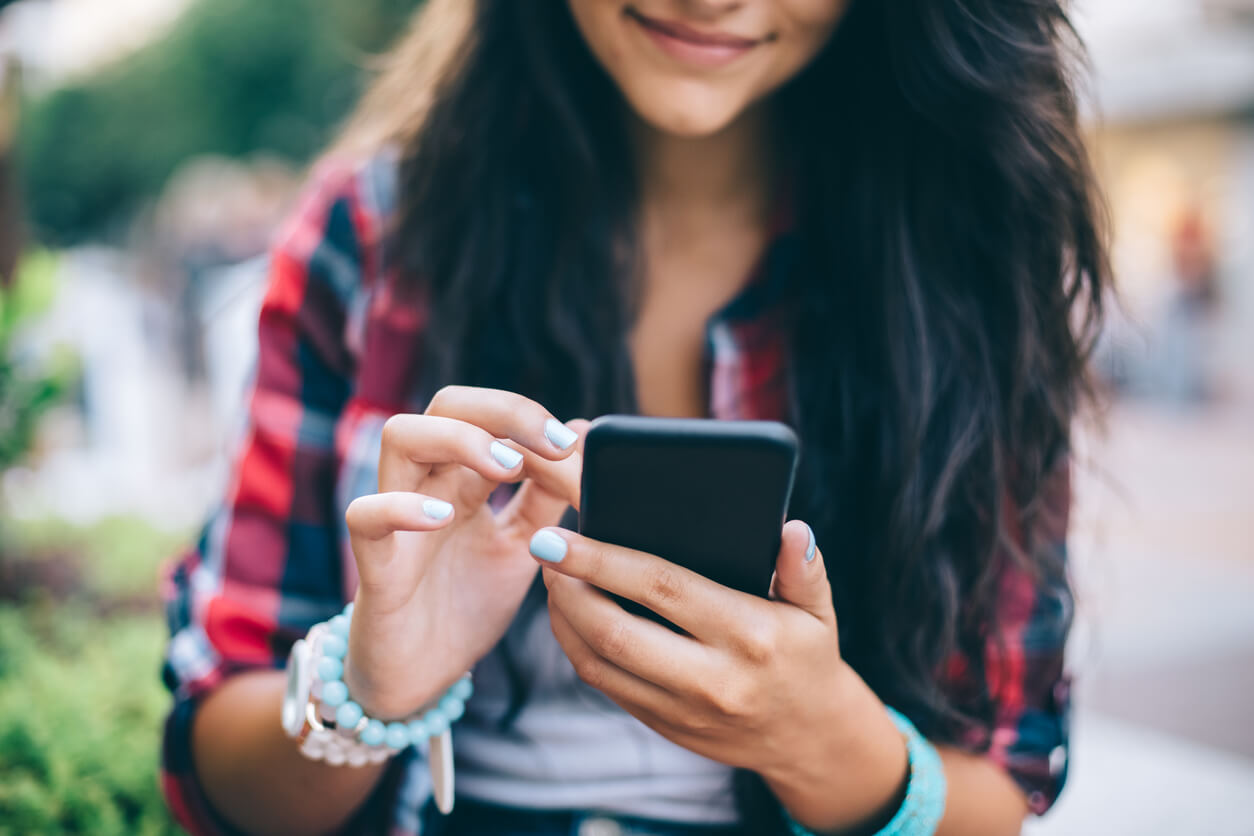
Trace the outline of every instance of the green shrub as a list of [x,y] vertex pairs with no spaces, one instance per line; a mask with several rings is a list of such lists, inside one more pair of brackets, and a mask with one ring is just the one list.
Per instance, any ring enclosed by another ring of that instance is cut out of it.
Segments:
[[[0,604],[0,835],[57,833],[160,834],[177,832],[158,789],[159,736],[171,700],[158,679],[166,633],[157,596],[158,567],[187,537],[156,530],[137,518],[117,518],[75,528],[59,520],[7,521],[1,552],[25,568],[15,575],[33,585],[10,591],[14,601]],[[60,583],[46,582],[55,575]]]
[[0,473],[22,461],[30,452],[38,423],[43,414],[56,403],[69,383],[71,373],[65,357],[57,357],[56,368],[44,368],[16,346],[17,337],[50,303],[54,292],[55,256],[38,250],[24,257],[10,286],[0,285]]
[[160,727],[169,700],[156,677],[165,633],[158,614],[136,615],[101,621],[89,610],[70,602],[21,607],[0,606],[0,834],[39,833],[147,834],[177,833],[160,796],[156,777]]

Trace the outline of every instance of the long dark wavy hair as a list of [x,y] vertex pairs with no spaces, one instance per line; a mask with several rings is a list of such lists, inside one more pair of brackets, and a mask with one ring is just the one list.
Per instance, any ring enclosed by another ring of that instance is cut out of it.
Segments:
[[[1078,124],[1073,72],[1082,65],[1079,45],[1060,0],[853,0],[828,46],[770,102],[781,152],[797,173],[793,195],[799,257],[789,282],[797,302],[790,332],[791,419],[803,442],[802,474],[791,513],[810,522],[827,551],[844,656],[885,702],[907,712],[934,741],[956,740],[992,727],[993,700],[981,675],[989,643],[998,636],[996,579],[1003,560],[1029,567],[1055,604],[1058,631],[1068,629],[1071,598],[1061,556],[1038,547],[1043,490],[1067,462],[1070,425],[1087,392],[1085,369],[1109,279],[1103,214]],[[623,97],[583,43],[564,1],[432,0],[347,134],[370,145],[388,141],[400,149],[400,211],[390,241],[402,281],[429,304],[430,380],[502,387],[528,393],[563,418],[634,409],[634,382],[625,340],[635,312],[637,195]],[[957,695],[938,687],[938,672],[957,657],[972,670],[972,693]],[[738,790],[747,813],[761,812],[751,786]]]

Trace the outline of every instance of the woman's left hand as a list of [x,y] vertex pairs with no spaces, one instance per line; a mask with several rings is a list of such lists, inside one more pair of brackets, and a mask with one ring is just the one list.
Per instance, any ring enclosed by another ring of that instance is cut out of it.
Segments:
[[[553,631],[582,680],[668,739],[708,758],[760,773],[790,809],[814,807],[814,815],[803,816],[816,824],[857,823],[891,803],[906,773],[906,747],[873,694],[840,657],[836,616],[823,561],[807,525],[795,520],[784,526],[770,600],[733,590],[657,556],[596,541],[562,529],[542,529],[532,541],[532,552],[542,564]],[[823,798],[872,779],[866,794],[882,796],[840,805],[850,818],[822,816]],[[685,631],[683,635],[626,611],[600,590],[612,592],[646,606]]]

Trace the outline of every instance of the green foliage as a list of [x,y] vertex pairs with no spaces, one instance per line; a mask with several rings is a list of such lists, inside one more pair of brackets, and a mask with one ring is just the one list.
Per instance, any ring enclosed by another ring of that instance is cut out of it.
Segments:
[[35,230],[46,241],[64,244],[110,233],[159,189],[182,160],[203,153],[238,156],[265,151],[299,163],[313,156],[357,97],[368,55],[384,46],[402,27],[417,0],[199,0],[166,36],[94,77],[57,90],[25,107],[19,129],[19,161],[26,200]]
[[21,461],[32,445],[38,418],[60,398],[71,371],[66,367],[50,372],[35,365],[30,359],[18,355],[14,345],[15,337],[29,318],[39,313],[51,299],[54,258],[46,253],[37,253],[26,258],[19,266],[11,287],[0,286],[0,472]]
[[160,721],[169,703],[156,677],[163,638],[161,619],[153,614],[102,622],[74,606],[60,605],[44,609],[0,607],[0,833],[160,834],[178,832],[166,811],[156,782]]
[[[0,835],[38,833],[162,834],[177,832],[161,798],[157,778],[161,723],[171,701],[157,677],[166,633],[159,611],[156,589],[159,563],[174,554],[184,537],[158,531],[135,519],[119,518],[76,529],[56,520],[7,522],[5,551],[37,569],[46,562],[70,559],[77,569],[77,582],[57,588],[33,588],[17,595],[20,604],[0,603]],[[38,571],[26,571],[25,576],[38,578]]]

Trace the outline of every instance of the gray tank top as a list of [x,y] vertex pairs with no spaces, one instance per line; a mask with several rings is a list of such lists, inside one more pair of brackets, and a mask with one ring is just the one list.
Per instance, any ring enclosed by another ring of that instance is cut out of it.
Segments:
[[[454,731],[457,796],[517,807],[586,809],[687,823],[731,823],[737,819],[732,792],[732,768],[690,752],[662,737],[580,680],[551,632],[543,584],[536,579],[504,641],[475,668],[475,692]],[[528,699],[512,724],[504,730],[500,725],[510,706],[512,691],[506,653],[525,684]]]

